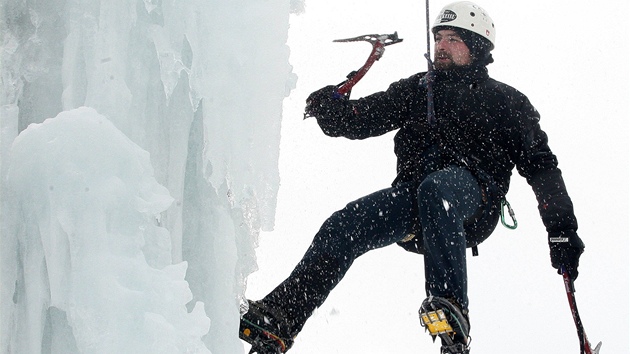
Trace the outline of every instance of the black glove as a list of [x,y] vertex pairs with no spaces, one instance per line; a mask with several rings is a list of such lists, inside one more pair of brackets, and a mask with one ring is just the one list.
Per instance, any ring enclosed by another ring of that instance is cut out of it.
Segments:
[[568,272],[569,276],[574,281],[578,276],[579,257],[584,252],[584,244],[575,231],[571,230],[549,233],[549,240],[550,254],[552,266],[558,270],[558,274],[562,273],[561,269],[563,268]]
[[330,119],[340,118],[347,114],[349,108],[350,110],[351,108],[348,97],[338,94],[337,87],[332,84],[310,94],[306,101],[305,117],[311,117]]

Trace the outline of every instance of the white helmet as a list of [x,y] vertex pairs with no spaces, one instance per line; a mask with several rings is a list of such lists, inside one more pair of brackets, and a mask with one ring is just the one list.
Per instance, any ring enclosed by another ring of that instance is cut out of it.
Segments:
[[432,27],[432,31],[435,33],[438,27],[453,27],[465,29],[477,34],[486,39],[492,44],[490,50],[494,49],[496,31],[493,21],[484,9],[472,2],[468,1],[459,1],[447,5],[441,10]]

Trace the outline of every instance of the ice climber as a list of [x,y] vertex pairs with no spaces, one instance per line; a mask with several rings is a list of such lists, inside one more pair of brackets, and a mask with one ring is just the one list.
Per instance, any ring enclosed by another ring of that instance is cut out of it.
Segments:
[[[351,202],[344,208],[332,214],[322,225],[304,256],[287,279],[259,301],[248,301],[249,308],[241,320],[240,337],[253,344],[252,352],[275,353],[287,351],[313,311],[323,303],[331,291],[342,279],[356,258],[368,251],[396,243],[404,249],[424,255],[426,297],[420,308],[421,322],[435,339],[441,339],[441,353],[469,353],[470,324],[468,312],[466,248],[478,246],[492,233],[499,220],[502,201],[508,190],[511,174],[514,166],[533,189],[542,221],[547,230],[552,267],[567,270],[572,279],[577,278],[579,258],[585,246],[576,233],[578,226],[556,157],[549,148],[547,136],[539,124],[539,114],[525,95],[513,88],[489,77],[487,67],[493,60],[491,52],[495,45],[495,26],[488,14],[473,2],[463,1],[450,4],[443,8],[431,28],[435,42],[432,74],[420,73],[391,84],[388,89],[356,100],[337,94],[337,86],[328,86],[314,92],[306,100],[306,115],[315,117],[324,134],[362,140],[398,129],[394,139],[398,174],[391,186]],[[429,117],[427,87],[431,79],[434,120]]]

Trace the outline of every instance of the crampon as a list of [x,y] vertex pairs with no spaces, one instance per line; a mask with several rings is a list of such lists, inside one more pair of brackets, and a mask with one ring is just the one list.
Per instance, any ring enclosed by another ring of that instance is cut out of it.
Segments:
[[441,354],[469,354],[469,323],[467,318],[459,308],[449,301],[443,298],[431,296],[424,301],[419,311],[422,326],[429,332],[434,341],[439,337],[442,343]]
[[260,302],[248,300],[247,304],[244,304],[240,321],[239,338],[252,345],[249,354],[279,354],[284,353],[293,345],[293,338],[290,334],[289,327],[285,317],[282,312]]
[[288,348],[285,342],[279,337],[249,321],[242,319],[239,332],[239,338],[252,345],[249,354],[278,354],[285,353]]

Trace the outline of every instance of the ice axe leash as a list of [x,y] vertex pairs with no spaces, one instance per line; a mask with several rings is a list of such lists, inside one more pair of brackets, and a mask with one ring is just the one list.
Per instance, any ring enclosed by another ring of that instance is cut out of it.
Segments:
[[595,348],[591,348],[590,342],[588,340],[581,320],[579,314],[576,303],[575,296],[575,289],[573,280],[571,279],[567,270],[563,267],[561,267],[561,271],[563,276],[565,287],[569,303],[574,321],[576,326],[579,339],[580,343],[580,354],[599,354],[602,343],[601,341],[597,344]]
[[385,35],[372,34],[364,35],[351,38],[333,40],[333,42],[354,42],[365,41],[372,44],[372,50],[365,64],[358,70],[353,72],[349,75],[347,80],[338,85],[337,95],[342,96],[350,92],[354,85],[359,82],[377,60],[381,58],[385,50],[385,47],[403,41],[403,39],[399,38],[397,32],[392,33],[394,34],[383,34]]

